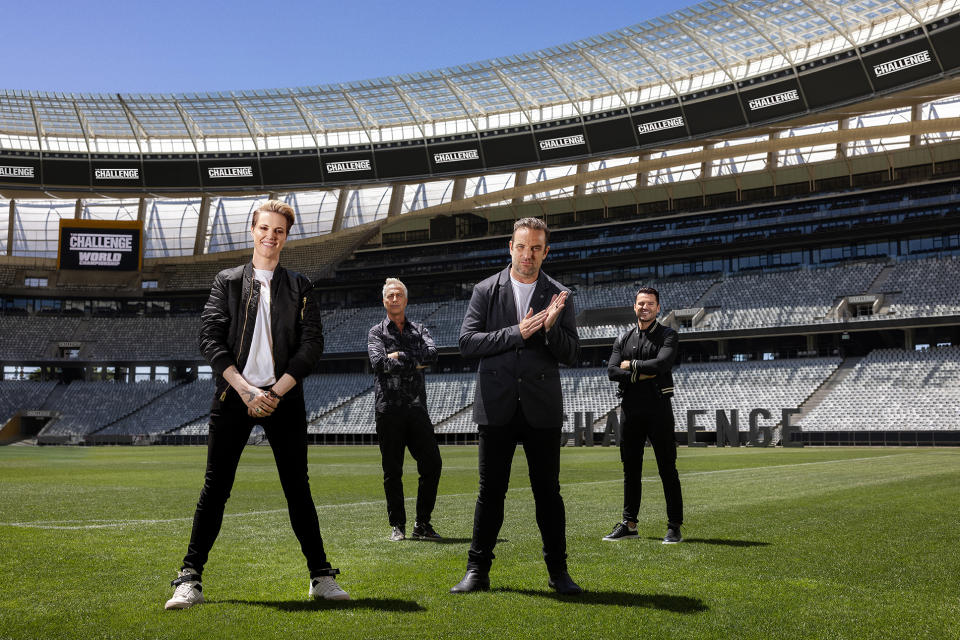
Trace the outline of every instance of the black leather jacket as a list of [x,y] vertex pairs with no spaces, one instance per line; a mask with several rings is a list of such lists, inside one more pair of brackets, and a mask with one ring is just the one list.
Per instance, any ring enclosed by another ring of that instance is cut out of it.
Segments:
[[[232,365],[242,372],[246,363],[256,321],[260,287],[253,287],[253,264],[247,264],[221,271],[215,278],[209,297],[202,312],[199,336],[199,348],[217,376],[215,403],[225,400],[229,384],[223,378],[224,371]],[[296,390],[301,390],[301,380],[310,374],[323,351],[323,340],[321,316],[310,280],[299,273],[285,269],[278,265],[271,280],[271,328],[275,376],[278,380],[285,372],[297,380]]]
[[[619,392],[624,410],[642,410],[644,403],[652,397],[671,398],[674,392],[674,384],[672,370],[676,358],[679,338],[676,331],[655,321],[646,331],[641,331],[636,323],[615,340],[608,364],[608,378],[619,383]],[[623,360],[631,360],[631,366],[629,370],[620,369],[620,365]],[[656,376],[654,378],[637,380],[639,374]]]

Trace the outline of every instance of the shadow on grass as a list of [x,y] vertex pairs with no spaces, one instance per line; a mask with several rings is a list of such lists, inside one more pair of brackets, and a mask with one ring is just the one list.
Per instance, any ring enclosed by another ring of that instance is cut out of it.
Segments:
[[562,595],[553,591],[504,588],[493,588],[492,592],[506,592],[547,598],[565,602],[574,602],[582,604],[599,605],[610,605],[656,609],[685,614],[706,612],[709,608],[703,601],[697,598],[665,594],[641,594],[618,591],[600,591],[586,590],[580,595]]
[[208,600],[204,606],[220,604],[250,605],[255,606],[267,607],[282,611],[308,611],[334,609],[366,609],[395,612],[422,612],[428,610],[416,601],[388,598],[361,598],[349,600],[299,600],[277,601],[228,599],[224,600]]
[[473,540],[470,538],[460,538],[446,537],[438,539],[420,538],[414,538],[410,537],[405,539],[406,542],[443,544],[468,544]]
[[[741,540],[710,538],[684,538],[682,544],[701,544],[736,547],[755,547],[770,546],[770,542]],[[647,540],[662,541],[662,539],[657,537],[648,537]]]

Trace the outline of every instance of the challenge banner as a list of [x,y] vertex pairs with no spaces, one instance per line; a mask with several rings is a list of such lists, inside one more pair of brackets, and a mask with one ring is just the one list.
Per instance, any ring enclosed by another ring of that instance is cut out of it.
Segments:
[[140,271],[142,264],[142,223],[138,221],[111,221],[60,219],[57,269],[74,270],[128,271]]

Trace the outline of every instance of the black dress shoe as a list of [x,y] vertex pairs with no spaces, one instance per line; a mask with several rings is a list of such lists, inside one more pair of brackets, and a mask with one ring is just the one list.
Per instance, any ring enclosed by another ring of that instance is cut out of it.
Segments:
[[489,575],[474,569],[468,569],[463,579],[449,590],[452,593],[464,593],[478,591],[488,591],[490,587]]
[[562,595],[577,595],[583,593],[583,589],[575,583],[567,572],[564,572],[550,577],[548,585]]

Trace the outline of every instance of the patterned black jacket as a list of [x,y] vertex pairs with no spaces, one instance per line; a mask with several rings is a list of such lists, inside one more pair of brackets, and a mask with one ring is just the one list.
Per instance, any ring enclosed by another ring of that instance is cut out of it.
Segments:
[[[437,350],[426,326],[406,319],[402,334],[388,317],[368,330],[368,354],[375,377],[375,410],[380,414],[391,408],[405,408],[420,407],[426,410],[427,406],[423,365],[429,365],[437,360]],[[387,356],[394,352],[399,352],[399,358],[393,359]]]

